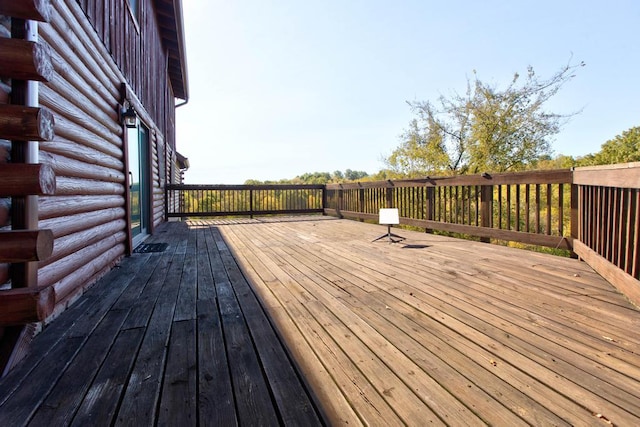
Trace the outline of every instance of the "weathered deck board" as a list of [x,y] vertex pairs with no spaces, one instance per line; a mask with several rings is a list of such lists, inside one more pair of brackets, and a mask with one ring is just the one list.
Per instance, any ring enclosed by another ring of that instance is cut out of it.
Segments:
[[313,425],[322,423],[317,404],[332,425],[610,425],[640,425],[640,311],[586,265],[575,260],[415,232],[397,231],[408,239],[402,243],[370,242],[384,231],[381,226],[320,217],[252,219],[226,220],[166,224],[152,240],[170,244],[164,253],[137,254],[127,259],[35,338],[32,352],[10,375],[0,381],[0,425],[226,425],[249,424]]
[[22,363],[0,382],[0,426],[75,425],[322,425],[321,415],[268,319],[221,238],[209,228],[188,228],[183,222],[165,225],[151,240],[170,244],[164,253],[134,254],[87,292],[71,309],[64,313],[35,338],[32,351]]
[[[417,410],[414,399],[419,396],[423,409],[437,416],[434,421],[450,424],[469,424],[476,420],[493,424],[574,425],[634,425],[640,422],[640,312],[604,280],[579,261],[507,248],[400,230],[407,240],[399,245],[370,241],[384,230],[376,225],[320,219],[301,221],[274,220],[226,222],[218,227],[288,343],[308,381],[323,401],[332,424],[345,421],[340,403],[346,399],[362,422],[411,423]],[[315,373],[331,372],[330,379]]]

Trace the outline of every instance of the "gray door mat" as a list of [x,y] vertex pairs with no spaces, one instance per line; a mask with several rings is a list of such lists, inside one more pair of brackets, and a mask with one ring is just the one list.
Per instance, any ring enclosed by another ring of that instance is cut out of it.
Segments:
[[162,252],[168,247],[168,243],[157,243],[147,244],[143,243],[139,245],[134,249],[134,253],[143,253]]

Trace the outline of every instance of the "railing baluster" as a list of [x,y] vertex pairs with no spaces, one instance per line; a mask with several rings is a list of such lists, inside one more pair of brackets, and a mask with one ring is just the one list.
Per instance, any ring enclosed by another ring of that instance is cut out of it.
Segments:
[[546,194],[546,214],[547,212],[546,219],[546,234],[551,236],[552,228],[552,185],[547,183]]

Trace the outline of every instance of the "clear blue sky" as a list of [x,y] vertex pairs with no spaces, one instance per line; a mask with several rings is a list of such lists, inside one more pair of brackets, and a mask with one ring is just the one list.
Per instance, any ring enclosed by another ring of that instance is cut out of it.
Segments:
[[294,177],[307,172],[353,169],[374,173],[385,167],[381,159],[399,145],[399,136],[413,117],[406,101],[436,100],[439,95],[465,91],[466,80],[476,70],[480,80],[506,86],[515,72],[523,73],[530,64],[542,78],[549,76],[570,60],[587,64],[548,104],[548,110],[561,114],[584,110],[570,121],[552,143],[555,153],[577,156],[598,151],[602,143],[631,127],[640,125],[640,64],[638,26],[640,19],[640,0],[439,1],[409,0],[346,0],[183,0],[191,101],[177,111],[178,150],[190,159],[191,168],[185,176],[188,183],[243,183],[246,179],[275,180]]

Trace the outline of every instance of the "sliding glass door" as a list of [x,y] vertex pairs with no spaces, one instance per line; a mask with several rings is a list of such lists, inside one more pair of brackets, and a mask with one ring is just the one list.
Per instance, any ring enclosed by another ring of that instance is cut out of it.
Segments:
[[147,186],[148,168],[148,131],[145,126],[140,124],[137,128],[128,128],[128,152],[129,170],[128,175],[130,194],[130,217],[133,242],[134,248],[140,242],[147,233],[149,211],[148,190]]

